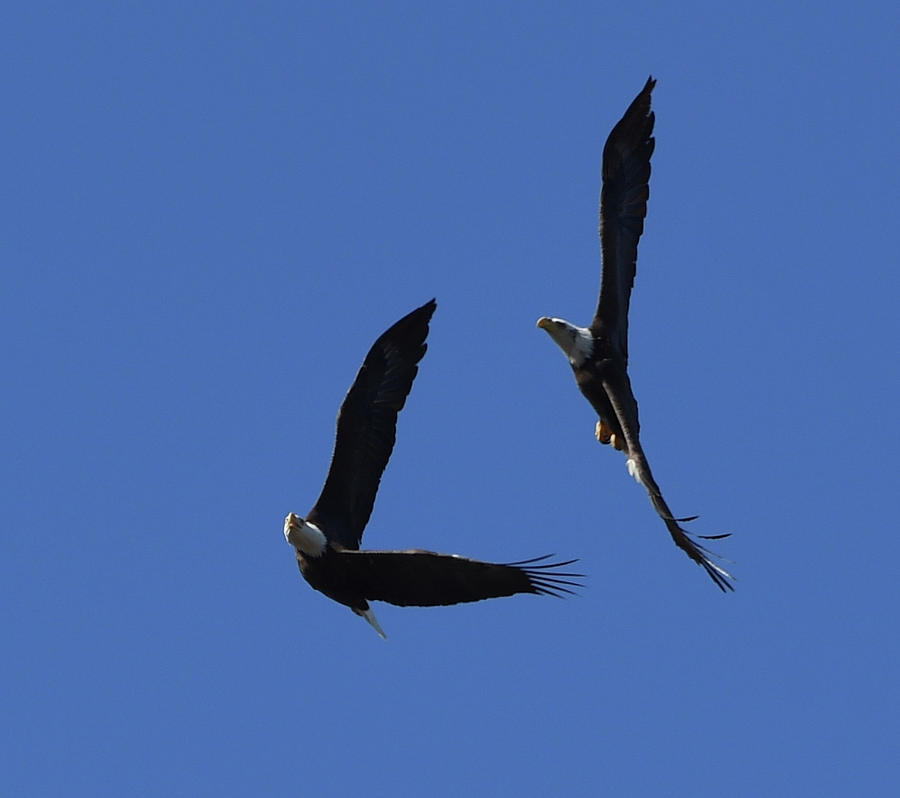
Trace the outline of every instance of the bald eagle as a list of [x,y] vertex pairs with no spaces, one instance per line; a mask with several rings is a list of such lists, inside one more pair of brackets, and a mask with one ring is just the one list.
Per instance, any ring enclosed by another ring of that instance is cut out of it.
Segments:
[[[589,327],[579,327],[559,318],[541,317],[536,325],[547,332],[568,358],[578,386],[598,415],[595,433],[599,441],[625,453],[629,473],[646,488],[652,505],[663,520],[677,546],[702,567],[722,591],[734,589],[729,580],[734,578],[712,559],[714,555],[694,540],[679,524],[696,518],[674,518],[653,476],[639,439],[638,407],[627,372],[628,354],[627,342],[629,301],[636,270],[637,246],[643,230],[649,194],[650,160],[655,144],[653,136],[654,114],[650,109],[652,92],[656,81],[650,77],[621,120],[616,124],[605,143],[602,159],[602,184],[599,227],[602,256],[602,281],[597,311]],[[724,535],[696,536],[705,540],[728,537]]]
[[496,564],[422,550],[390,551],[359,550],[360,540],[371,513],[380,480],[394,447],[397,417],[403,407],[427,347],[425,341],[436,302],[432,300],[395,323],[373,344],[338,412],[336,441],[329,472],[320,496],[305,518],[290,512],[284,521],[284,537],[295,548],[298,565],[303,576],[312,587],[366,619],[382,637],[386,637],[367,601],[379,600],[402,606],[448,605],[522,593],[561,595],[578,586],[578,574],[558,570],[576,561],[547,562],[547,556],[508,564]]

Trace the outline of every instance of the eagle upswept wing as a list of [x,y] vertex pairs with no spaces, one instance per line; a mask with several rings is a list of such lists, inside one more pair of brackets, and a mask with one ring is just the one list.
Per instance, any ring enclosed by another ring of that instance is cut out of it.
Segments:
[[436,303],[433,299],[397,322],[379,337],[372,346],[342,404],[338,415],[336,440],[328,475],[320,495],[307,518],[325,531],[328,538],[346,548],[357,549],[371,513],[381,477],[391,455],[395,441],[397,416],[404,405],[427,347],[425,341]]
[[656,141],[652,136],[655,118],[650,108],[651,94],[656,82],[651,76],[642,90],[610,133],[604,147],[602,159],[602,183],[599,225],[602,255],[602,277],[599,301],[591,329],[596,334],[602,329],[627,362],[628,315],[631,292],[636,271],[637,247],[643,229],[649,195],[650,161]]

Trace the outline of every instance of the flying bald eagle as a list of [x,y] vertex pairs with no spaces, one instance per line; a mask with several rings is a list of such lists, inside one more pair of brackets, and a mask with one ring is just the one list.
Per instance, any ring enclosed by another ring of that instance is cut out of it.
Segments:
[[[596,314],[589,327],[580,327],[558,318],[541,317],[536,324],[546,331],[568,357],[579,388],[599,416],[595,433],[598,440],[626,453],[628,472],[646,488],[653,506],[666,525],[676,545],[705,570],[721,590],[733,590],[730,574],[712,560],[710,551],[694,541],[679,524],[696,518],[674,518],[653,476],[639,439],[638,407],[627,372],[628,355],[627,344],[629,300],[636,271],[637,246],[642,233],[649,194],[650,160],[655,144],[653,136],[654,115],[650,108],[652,91],[656,82],[651,76],[606,140],[602,158],[602,185],[599,227],[602,255],[602,282]],[[704,540],[725,538],[729,535],[697,536]]]
[[329,472],[320,496],[305,518],[289,512],[284,523],[284,536],[295,549],[299,570],[311,586],[366,619],[382,637],[386,637],[367,601],[379,600],[402,606],[448,605],[522,593],[561,595],[578,586],[579,575],[558,570],[576,560],[548,564],[546,556],[509,564],[496,564],[422,550],[390,551],[358,550],[362,535],[370,516],[380,480],[394,447],[398,413],[403,407],[427,347],[425,341],[436,302],[432,300],[398,321],[377,339],[368,354],[340,408],[337,421],[337,435]]

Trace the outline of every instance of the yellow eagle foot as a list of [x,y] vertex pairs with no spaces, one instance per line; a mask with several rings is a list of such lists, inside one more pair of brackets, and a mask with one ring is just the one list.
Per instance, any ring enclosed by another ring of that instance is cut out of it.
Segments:
[[620,451],[625,451],[626,443],[623,436],[617,436],[607,424],[602,419],[597,422],[595,429],[595,436],[601,444],[612,444],[614,448]]
[[601,444],[608,445],[614,437],[612,431],[605,423],[602,419],[596,423],[595,432],[595,436]]

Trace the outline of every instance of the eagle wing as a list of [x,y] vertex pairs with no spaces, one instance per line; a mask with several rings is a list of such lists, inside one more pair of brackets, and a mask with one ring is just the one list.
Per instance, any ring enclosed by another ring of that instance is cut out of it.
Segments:
[[436,303],[433,299],[397,322],[379,337],[371,348],[342,404],[338,415],[336,440],[329,471],[322,491],[307,519],[325,530],[328,538],[346,548],[357,549],[370,516],[381,477],[395,445],[397,415],[404,405],[427,347],[425,341]]
[[582,575],[559,570],[576,561],[546,562],[548,556],[507,564],[498,564],[421,550],[393,551],[364,551],[340,551],[346,579],[368,600],[378,600],[401,606],[428,606],[449,605],[525,593],[562,596],[574,592],[569,588],[581,586],[577,579]]
[[[716,556],[699,544],[679,525],[679,521],[688,521],[694,518],[675,518],[667,505],[653,476],[647,459],[642,449],[639,438],[638,407],[627,374],[622,369],[615,373],[606,375],[602,383],[624,435],[630,472],[646,489],[653,507],[664,522],[675,544],[704,569],[713,581],[723,592],[734,589],[730,581],[734,578],[711,558]],[[696,536],[706,540],[725,538],[728,534],[709,536]]]
[[642,90],[610,133],[604,147],[602,159],[602,183],[599,224],[602,255],[602,276],[600,296],[592,328],[596,334],[602,329],[616,346],[627,362],[628,315],[631,292],[636,271],[637,247],[643,229],[649,195],[650,161],[656,143],[652,135],[655,118],[650,110],[651,94],[656,82],[651,76]]

